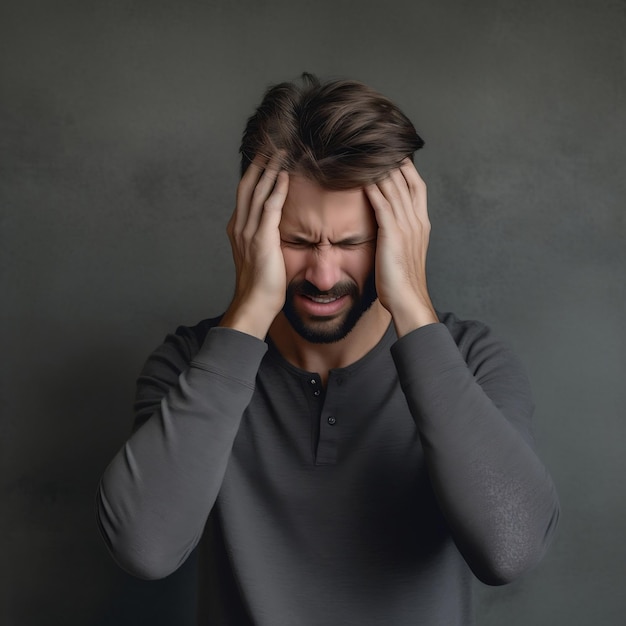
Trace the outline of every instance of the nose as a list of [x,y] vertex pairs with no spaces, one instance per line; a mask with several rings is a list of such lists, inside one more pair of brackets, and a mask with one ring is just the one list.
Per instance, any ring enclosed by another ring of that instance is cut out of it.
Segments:
[[305,273],[305,279],[311,283],[319,290],[323,292],[329,291],[340,281],[341,275],[341,271],[337,254],[337,250],[334,250],[332,245],[318,245],[309,253],[307,261],[307,267]]

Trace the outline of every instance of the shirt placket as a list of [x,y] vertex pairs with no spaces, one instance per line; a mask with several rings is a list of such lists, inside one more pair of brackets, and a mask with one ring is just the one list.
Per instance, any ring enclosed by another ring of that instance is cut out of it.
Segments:
[[319,435],[315,461],[317,465],[332,465],[337,463],[339,444],[342,434],[343,408],[342,396],[344,377],[336,375],[331,371],[324,394],[321,390],[321,382],[319,378],[311,377],[311,385],[314,390],[315,397],[319,398],[321,403],[319,414]]

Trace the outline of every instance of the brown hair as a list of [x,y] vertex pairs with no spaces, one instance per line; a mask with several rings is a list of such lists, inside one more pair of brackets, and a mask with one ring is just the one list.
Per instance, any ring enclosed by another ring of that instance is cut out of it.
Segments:
[[290,172],[297,172],[329,189],[349,189],[376,182],[386,177],[390,171],[424,145],[411,122],[394,103],[384,96],[360,82],[348,80],[338,80],[322,83],[313,75],[304,73],[300,84],[285,82],[272,87],[267,91],[260,105],[248,121],[243,135],[241,147],[241,175],[245,172],[256,155],[270,156],[281,150],[285,152],[283,167]]

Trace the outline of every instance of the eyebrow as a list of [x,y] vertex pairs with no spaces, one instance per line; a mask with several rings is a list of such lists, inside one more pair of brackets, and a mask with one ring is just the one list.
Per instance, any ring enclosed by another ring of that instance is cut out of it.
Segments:
[[[340,240],[328,242],[332,245],[353,245],[367,243],[376,240],[376,235],[360,235],[351,235]],[[290,235],[286,234],[281,237],[284,241],[294,243],[302,244],[317,245],[319,242],[310,239],[303,235]]]

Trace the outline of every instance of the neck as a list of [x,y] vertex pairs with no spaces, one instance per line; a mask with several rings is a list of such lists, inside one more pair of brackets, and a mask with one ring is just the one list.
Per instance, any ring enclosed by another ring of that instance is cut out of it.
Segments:
[[363,357],[380,341],[391,321],[391,315],[377,300],[361,317],[350,333],[339,341],[325,344],[311,343],[300,336],[294,329],[282,313],[276,317],[269,331],[269,335],[277,349],[285,359],[293,365],[306,371],[318,373],[325,385],[330,370],[348,366]]

